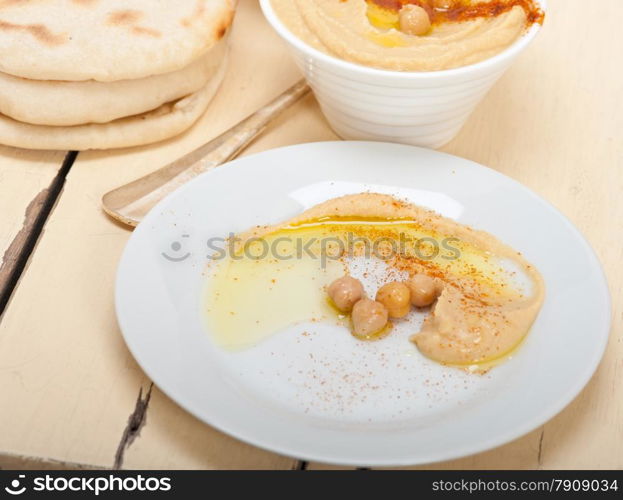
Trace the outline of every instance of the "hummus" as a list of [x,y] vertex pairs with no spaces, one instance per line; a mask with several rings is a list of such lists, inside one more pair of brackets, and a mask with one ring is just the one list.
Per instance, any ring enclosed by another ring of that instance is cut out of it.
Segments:
[[237,237],[228,256],[217,263],[207,289],[206,305],[210,327],[220,345],[234,349],[246,348],[296,322],[329,320],[333,311],[327,306],[325,287],[335,279],[347,273],[349,259],[366,255],[366,241],[378,250],[372,256],[384,261],[390,274],[412,277],[419,273],[435,278],[442,291],[419,332],[413,332],[412,341],[424,355],[440,363],[482,371],[487,365],[504,359],[520,344],[531,328],[544,300],[544,284],[540,273],[516,251],[489,234],[458,223],[420,207],[381,194],[363,193],[329,200],[282,224],[257,227]]
[[[401,71],[433,71],[450,69],[476,63],[501,53],[523,35],[531,24],[542,21],[544,15],[533,0],[276,0],[272,0],[273,7],[284,24],[298,37],[318,50],[342,59],[368,66]],[[416,36],[401,30],[400,11],[405,5],[422,7],[427,13],[432,27],[424,35]]]

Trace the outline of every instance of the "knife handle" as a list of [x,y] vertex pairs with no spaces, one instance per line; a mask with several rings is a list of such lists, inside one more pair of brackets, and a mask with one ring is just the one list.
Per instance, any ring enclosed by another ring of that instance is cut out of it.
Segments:
[[102,201],[104,211],[113,218],[134,228],[156,204],[169,194],[193,178],[234,158],[246,148],[257,136],[263,132],[270,122],[308,93],[310,89],[305,81],[301,80],[272,101],[225,132],[211,141],[160,169],[108,193],[103,196]]

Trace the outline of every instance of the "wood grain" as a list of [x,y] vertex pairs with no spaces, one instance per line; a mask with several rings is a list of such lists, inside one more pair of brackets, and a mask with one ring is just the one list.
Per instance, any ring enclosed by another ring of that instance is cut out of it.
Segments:
[[63,164],[64,152],[28,151],[0,146],[0,316],[8,301],[12,291],[27,261],[29,241],[37,225],[43,222],[49,209],[48,202],[54,198],[54,185]]
[[[130,233],[103,215],[98,204],[102,193],[164,165],[226,129],[293,83],[299,76],[283,46],[263,20],[254,0],[242,0],[234,31],[231,66],[225,84],[206,116],[187,134],[154,147],[80,154],[68,177],[65,189],[46,227],[45,232],[0,325],[0,426],[11,431],[0,433],[0,453],[111,468],[141,389],[143,396],[151,384],[126,349],[117,327],[113,307],[113,284],[117,262]],[[617,382],[623,374],[623,246],[619,240],[623,232],[623,114],[619,98],[623,93],[623,69],[614,61],[623,42],[618,20],[623,11],[620,0],[601,0],[599,9],[587,9],[585,0],[550,0],[550,10],[543,33],[482,103],[461,134],[443,150],[490,166],[524,183],[562,210],[585,234],[601,258],[611,284],[615,322],[607,354],[595,377],[577,400],[544,427],[506,446],[475,456],[431,466],[435,468],[623,468],[623,398]],[[195,420],[154,387],[141,427],[123,452],[124,468],[292,468],[296,462],[236,441]],[[247,153],[284,145],[334,139],[313,98],[308,98],[284,115]],[[21,224],[1,222],[0,235],[13,233]],[[37,159],[23,161],[26,167],[36,169]],[[309,468],[324,468],[323,464],[309,464]]]

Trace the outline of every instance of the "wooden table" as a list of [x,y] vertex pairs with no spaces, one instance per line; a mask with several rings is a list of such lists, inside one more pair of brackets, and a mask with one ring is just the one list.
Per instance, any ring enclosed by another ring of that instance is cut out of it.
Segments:
[[[0,147],[0,255],[4,254],[0,274],[0,360],[0,468],[106,468],[117,467],[147,469],[326,468],[323,464],[307,464],[255,448],[222,434],[190,416],[154,387],[127,351],[117,326],[113,308],[113,285],[117,263],[131,232],[107,218],[99,208],[102,193],[166,164],[223,131],[297,80],[299,75],[281,43],[263,19],[255,0],[242,0],[233,32],[231,64],[226,82],[204,118],[186,135],[155,146],[105,152],[36,152]],[[623,156],[623,72],[618,60],[623,39],[619,21],[623,11],[620,0],[600,0],[598,9],[587,7],[585,0],[550,0],[550,10],[543,33],[482,103],[462,132],[444,151],[488,165],[525,184],[557,206],[583,231],[598,253],[609,277],[614,307],[614,326],[604,362],[586,389],[565,411],[541,428],[506,446],[464,459],[433,465],[437,468],[622,468],[623,460],[623,394],[620,381],[623,376]],[[291,144],[336,139],[311,96],[284,115],[246,154]]]

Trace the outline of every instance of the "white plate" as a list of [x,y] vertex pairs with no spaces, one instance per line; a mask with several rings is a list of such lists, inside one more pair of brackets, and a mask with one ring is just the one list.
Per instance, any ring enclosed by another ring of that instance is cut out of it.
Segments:
[[[609,333],[610,301],[603,272],[592,250],[572,224],[553,207],[516,182],[478,164],[429,150],[383,143],[337,142],[310,144],[274,150],[238,160],[195,179],[158,205],[132,235],[120,264],[116,289],[117,316],[126,341],[141,367],[166,394],[198,418],[235,437],[261,447],[298,458],[338,464],[385,466],[428,463],[464,456],[504,444],[540,426],[566,406],[588,382],[603,354]],[[512,359],[483,376],[472,375],[425,360],[408,342],[403,331],[378,343],[360,343],[335,325],[296,325],[249,350],[236,353],[222,351],[213,344],[200,309],[208,254],[207,239],[290,218],[325,199],[368,190],[394,194],[490,233],[520,251],[540,270],[546,280],[547,300],[526,342]]]

